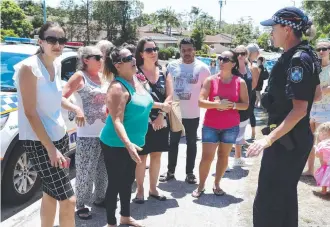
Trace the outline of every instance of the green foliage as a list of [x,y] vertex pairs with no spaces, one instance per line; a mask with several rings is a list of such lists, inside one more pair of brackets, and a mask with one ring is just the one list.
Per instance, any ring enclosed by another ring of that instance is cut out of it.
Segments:
[[39,28],[43,25],[43,17],[39,16],[35,16],[32,20],[32,25],[34,29]]
[[0,36],[1,41],[4,41],[4,38],[7,37],[18,37],[18,36],[15,32],[14,30],[10,29],[2,29],[0,30],[0,34],[1,38]]
[[253,39],[253,26],[251,21],[245,22],[242,17],[236,27],[235,25],[234,31],[235,39],[233,42],[235,46],[240,45],[246,45],[252,41]]
[[177,52],[178,54],[179,52],[178,48],[172,47],[167,47],[169,48],[165,48],[170,52],[170,57],[173,58],[171,57],[176,56]]
[[166,33],[169,35],[173,34],[171,32],[172,27],[178,27],[180,24],[180,20],[179,22],[178,16],[175,12],[170,6],[169,8],[158,10],[156,14],[157,14],[157,18],[160,24],[164,24],[166,27]]
[[10,0],[3,0],[1,4],[1,30],[3,29],[7,30],[9,29],[13,30],[15,34],[21,37],[29,37],[30,33],[31,32],[33,28],[31,24],[31,23],[26,20],[26,16],[23,11],[14,1]]
[[206,44],[203,44],[201,49],[203,53],[204,54],[208,54],[209,52],[210,47]]
[[38,16],[42,15],[43,11],[42,4],[33,2],[32,0],[19,0],[18,3],[19,7],[23,10],[26,15],[31,16]]
[[258,44],[260,48],[267,50],[269,49],[269,45],[268,44],[270,43],[268,43],[270,39],[270,34],[266,32],[262,34],[261,34],[257,40],[257,44]]
[[158,58],[161,60],[167,60],[172,57],[171,55],[171,51],[166,48],[162,48],[164,49],[160,49],[158,53]]
[[204,32],[200,30],[195,28],[192,33],[191,36],[191,38],[193,38],[195,42],[196,50],[201,50],[205,37]]

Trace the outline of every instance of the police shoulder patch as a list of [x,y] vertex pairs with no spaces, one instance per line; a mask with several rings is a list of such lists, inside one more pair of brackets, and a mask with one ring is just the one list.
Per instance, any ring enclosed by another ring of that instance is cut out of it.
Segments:
[[294,83],[298,83],[302,81],[303,77],[303,68],[299,66],[294,66],[296,67],[291,67],[289,70],[289,77],[290,81],[292,81]]

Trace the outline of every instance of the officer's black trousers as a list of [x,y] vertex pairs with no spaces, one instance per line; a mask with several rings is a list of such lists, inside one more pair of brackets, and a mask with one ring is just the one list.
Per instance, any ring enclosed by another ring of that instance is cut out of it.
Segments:
[[309,129],[305,129],[301,138],[294,149],[289,151],[285,149],[285,147],[278,142],[274,143],[271,147],[265,149],[262,159],[257,192],[253,207],[253,217],[254,227],[298,227],[298,210],[297,185],[307,160],[313,144],[313,136]]

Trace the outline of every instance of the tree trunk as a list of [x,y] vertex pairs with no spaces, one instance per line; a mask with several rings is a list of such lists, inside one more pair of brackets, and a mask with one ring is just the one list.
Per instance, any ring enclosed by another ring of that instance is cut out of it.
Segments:
[[90,37],[89,22],[89,0],[87,0],[86,11],[87,11],[86,14],[86,27],[87,35],[86,33],[87,37],[87,43],[89,46],[90,42]]

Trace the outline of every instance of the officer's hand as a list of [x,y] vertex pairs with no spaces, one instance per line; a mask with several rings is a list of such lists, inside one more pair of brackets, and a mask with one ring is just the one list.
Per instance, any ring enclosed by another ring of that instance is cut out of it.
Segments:
[[249,147],[246,154],[247,157],[254,157],[259,155],[261,151],[262,151],[266,148],[270,146],[269,143],[269,142],[266,138],[262,138],[264,139],[257,140],[251,145]]

